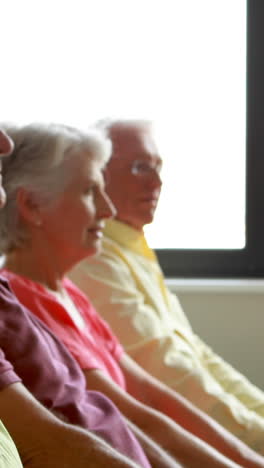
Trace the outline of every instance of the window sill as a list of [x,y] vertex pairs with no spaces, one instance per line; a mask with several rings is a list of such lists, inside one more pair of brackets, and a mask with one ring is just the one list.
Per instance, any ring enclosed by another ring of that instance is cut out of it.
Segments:
[[264,279],[214,279],[206,278],[202,279],[188,278],[169,278],[165,280],[167,285],[172,292],[179,293],[223,293],[256,294],[264,294]]

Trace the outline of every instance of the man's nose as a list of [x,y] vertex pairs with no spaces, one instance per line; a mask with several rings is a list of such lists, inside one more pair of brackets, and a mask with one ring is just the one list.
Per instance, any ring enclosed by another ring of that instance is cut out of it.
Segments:
[[149,181],[150,185],[155,187],[160,188],[162,185],[162,180],[161,175],[159,171],[153,170],[151,173],[151,177],[149,177]]

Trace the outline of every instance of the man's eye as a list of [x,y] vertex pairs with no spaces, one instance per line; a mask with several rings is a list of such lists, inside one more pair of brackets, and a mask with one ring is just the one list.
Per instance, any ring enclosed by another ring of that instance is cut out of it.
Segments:
[[137,174],[137,173],[146,172],[148,170],[148,166],[144,163],[135,161],[131,168],[132,173]]
[[151,170],[151,166],[147,165],[149,164],[142,163],[140,164],[138,164],[136,168],[139,171],[147,172],[147,171]]
[[87,187],[84,191],[84,195],[92,195],[94,192],[94,186],[91,186]]

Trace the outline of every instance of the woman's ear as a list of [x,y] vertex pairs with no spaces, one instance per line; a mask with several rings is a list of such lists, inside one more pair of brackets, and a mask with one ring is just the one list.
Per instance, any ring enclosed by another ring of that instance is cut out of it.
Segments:
[[20,187],[17,191],[16,200],[19,213],[22,219],[23,219],[30,224],[34,226],[41,226],[42,222],[39,206],[34,198],[33,194],[24,188]]

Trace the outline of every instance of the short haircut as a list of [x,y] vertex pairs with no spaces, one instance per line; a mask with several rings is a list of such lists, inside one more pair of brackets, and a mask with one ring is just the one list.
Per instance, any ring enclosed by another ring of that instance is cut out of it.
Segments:
[[2,124],[2,126],[13,140],[15,145],[14,151],[10,156],[3,158],[2,165],[3,184],[7,197],[6,205],[0,211],[0,252],[4,253],[22,245],[28,237],[27,231],[19,219],[16,200],[17,190],[22,187],[27,189],[38,204],[50,204],[62,193],[72,180],[71,162],[85,152],[91,160],[97,159],[104,167],[111,155],[111,142],[98,128],[89,128],[86,132],[65,125],[55,124],[32,124],[25,126],[15,126]]

